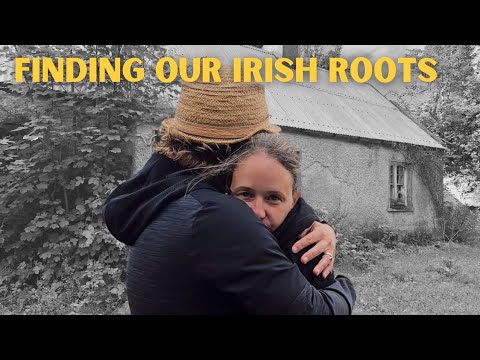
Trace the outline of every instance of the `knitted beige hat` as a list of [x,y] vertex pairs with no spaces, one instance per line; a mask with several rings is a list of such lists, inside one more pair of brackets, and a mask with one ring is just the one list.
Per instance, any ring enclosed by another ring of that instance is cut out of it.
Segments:
[[281,132],[281,128],[270,123],[268,109],[265,98],[265,90],[263,84],[247,83],[234,83],[233,78],[233,66],[223,64],[219,71],[221,83],[196,81],[191,83],[183,82],[182,87],[175,114],[175,118],[164,120],[161,126],[174,137],[210,144],[231,144],[243,141],[262,131],[273,133]]

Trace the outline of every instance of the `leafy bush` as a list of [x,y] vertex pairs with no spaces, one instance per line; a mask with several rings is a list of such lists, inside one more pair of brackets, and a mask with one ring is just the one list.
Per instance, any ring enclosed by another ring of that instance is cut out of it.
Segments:
[[416,248],[407,246],[412,245],[423,246],[435,243],[435,236],[432,232],[424,230],[417,230],[411,233],[406,233],[403,237],[384,226],[378,225],[371,225],[369,229],[360,235],[350,234],[346,235],[339,233],[337,235],[337,260],[341,263],[349,263],[361,270],[367,270],[373,265],[385,257],[387,253],[393,249],[400,247],[406,251],[415,249]]
[[[127,151],[133,139],[132,130],[141,122],[158,120],[157,105],[162,89],[157,81],[147,77],[140,83],[119,82],[63,84],[33,83],[27,78],[26,82],[7,85],[0,93],[0,267],[9,271],[0,275],[0,297],[15,297],[28,303],[35,298],[38,303],[47,304],[60,297],[59,291],[77,292],[76,298],[66,299],[67,306],[78,301],[83,301],[80,307],[93,302],[94,297],[114,306],[125,301],[124,290],[122,286],[125,264],[125,248],[108,233],[101,217],[101,206],[108,193],[130,175],[132,160]],[[40,46],[6,46],[1,49],[0,56],[12,59],[16,57],[53,57],[72,56],[84,58],[87,62],[90,57],[140,57],[148,65],[165,53],[162,47],[155,46],[104,45]],[[41,309],[31,308],[32,313],[40,313]],[[147,68],[145,73],[155,73]]]
[[385,226],[379,225],[374,225],[362,234],[362,236],[371,240],[375,243],[383,243],[387,249],[393,249],[404,244],[422,246],[430,245],[438,240],[436,232],[431,230],[427,230],[419,225],[413,232],[402,232],[404,233],[395,232]]
[[469,207],[461,205],[454,206],[447,203],[444,207],[442,217],[440,220],[442,234],[445,241],[450,241],[459,243],[472,244],[480,242],[480,214],[479,210],[471,209]]
[[395,248],[399,243],[400,241],[398,233],[395,233],[387,227],[382,225],[375,224],[370,226],[368,230],[363,232],[362,235],[364,237],[371,240],[374,243],[380,243],[384,244],[386,248],[391,249]]
[[379,243],[375,243],[368,239],[362,236],[345,236],[338,232],[337,237],[337,243],[336,260],[340,263],[350,263],[355,267],[362,270],[367,270],[372,265],[385,256],[385,250],[383,244]]
[[417,229],[413,232],[405,234],[405,235],[401,240],[403,243],[408,244],[420,246],[425,246],[434,244],[438,240],[437,235],[434,231],[428,231],[421,228]]
[[117,269],[109,269],[110,286],[105,284],[104,275],[106,271],[102,263],[92,264],[84,271],[78,272],[71,277],[53,281],[51,284],[37,287],[10,286],[11,290],[10,294],[3,298],[0,314],[13,314],[18,313],[34,315],[85,314],[111,314],[116,312],[126,301],[125,285],[121,281],[117,280],[124,264],[120,263]]

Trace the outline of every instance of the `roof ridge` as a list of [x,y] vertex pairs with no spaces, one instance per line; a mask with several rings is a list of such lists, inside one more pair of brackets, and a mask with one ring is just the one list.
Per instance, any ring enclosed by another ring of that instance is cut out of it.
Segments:
[[239,46],[256,51],[271,55],[278,59],[277,55],[272,51],[269,51],[252,46],[248,45],[239,45]]

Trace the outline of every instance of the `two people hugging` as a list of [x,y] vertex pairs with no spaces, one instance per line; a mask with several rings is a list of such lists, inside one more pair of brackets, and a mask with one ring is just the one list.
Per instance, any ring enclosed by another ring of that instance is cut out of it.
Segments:
[[183,84],[174,119],[163,120],[152,156],[137,174],[117,187],[106,200],[102,209],[105,222],[110,232],[120,241],[129,245],[127,272],[127,294],[131,314],[330,314],[351,315],[356,298],[354,287],[347,277],[333,274],[335,247],[335,233],[329,225],[320,222],[313,209],[300,197],[300,160],[298,151],[280,134],[280,128],[270,123],[263,84],[234,83],[232,67],[222,66],[220,73],[222,81],[218,83],[196,82]]

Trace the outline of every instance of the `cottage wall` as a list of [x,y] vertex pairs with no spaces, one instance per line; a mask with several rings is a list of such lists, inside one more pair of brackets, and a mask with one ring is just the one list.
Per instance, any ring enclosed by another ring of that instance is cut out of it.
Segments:
[[147,160],[148,160],[152,153],[151,141],[153,136],[155,135],[155,132],[159,127],[157,123],[153,123],[149,124],[142,124],[136,127],[135,128],[135,140],[132,153],[132,174],[137,173],[144,165]]
[[375,225],[384,225],[393,230],[400,232],[410,232],[416,229],[433,229],[435,225],[434,203],[428,190],[417,173],[413,172],[412,183],[413,212],[396,212],[388,211],[389,205],[389,166],[391,161],[405,161],[403,154],[385,145],[364,141],[360,142],[353,140],[297,130],[284,129],[283,133],[302,153],[302,196],[316,209],[323,209],[338,220],[342,220],[341,227],[346,226],[360,233]]
[[[133,131],[135,136],[135,140],[133,144],[131,144],[129,151],[131,152],[132,160],[132,166],[131,173],[135,174],[141,169],[152,154],[152,138],[155,134],[155,130],[159,130],[161,122],[160,120],[148,123],[144,122],[134,127]],[[171,106],[166,106],[158,109],[158,119],[165,119],[174,117],[175,109]]]

